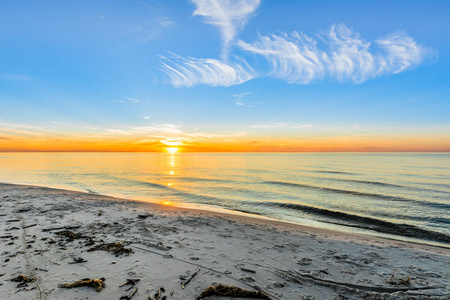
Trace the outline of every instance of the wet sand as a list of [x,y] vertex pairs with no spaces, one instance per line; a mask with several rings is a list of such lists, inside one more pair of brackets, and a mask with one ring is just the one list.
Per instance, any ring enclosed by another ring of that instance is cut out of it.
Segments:
[[[269,220],[245,216],[173,207],[70,191],[31,186],[0,184],[0,299],[116,299],[133,294],[133,300],[155,298],[160,293],[160,299],[194,299],[211,285],[224,284],[252,291],[262,291],[271,299],[450,299],[450,249],[317,229]],[[85,278],[94,279],[104,278],[104,288],[98,292],[91,287],[62,288],[61,284],[69,284]],[[237,297],[210,296],[204,299],[241,299]],[[22,274],[31,282],[10,281]],[[136,279],[130,284],[123,285],[129,279]]]

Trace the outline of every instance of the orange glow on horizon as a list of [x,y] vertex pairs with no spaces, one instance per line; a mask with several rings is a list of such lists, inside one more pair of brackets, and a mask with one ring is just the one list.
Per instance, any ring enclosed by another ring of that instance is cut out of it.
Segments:
[[[419,133],[391,132],[389,133],[379,133],[352,135],[310,135],[302,137],[290,136],[245,136],[233,138],[205,138],[191,139],[189,143],[183,142],[181,147],[181,139],[147,139],[137,136],[90,136],[81,134],[77,135],[63,135],[53,136],[49,134],[44,134],[37,136],[26,136],[7,134],[0,134],[0,152],[161,152],[165,152],[172,155],[191,152],[450,152],[450,138],[446,132],[427,132]],[[177,146],[173,146],[176,142]]]

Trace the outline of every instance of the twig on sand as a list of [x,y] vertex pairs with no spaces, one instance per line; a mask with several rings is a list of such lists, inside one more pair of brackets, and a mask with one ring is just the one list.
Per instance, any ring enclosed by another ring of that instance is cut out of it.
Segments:
[[199,272],[200,268],[198,267],[194,273],[190,276],[190,278],[185,281],[181,283],[182,288],[184,289],[187,284],[195,277],[198,272]]
[[39,225],[35,223],[36,224],[26,225],[22,227],[24,229],[32,227]]
[[73,229],[77,229],[81,227],[81,225],[77,225],[75,226],[71,226],[57,227],[42,229],[43,232],[46,232],[51,231],[64,229],[68,230]]
[[84,258],[78,257],[74,257],[72,262],[68,262],[68,264],[74,264],[87,262],[87,260],[82,259]]
[[[158,290],[158,291],[154,296],[150,295],[148,297],[149,300],[159,300],[163,292],[164,294],[165,290],[163,287],[160,287]],[[164,296],[160,299],[162,300],[166,298],[166,296]]]
[[244,267],[240,268],[242,271],[253,273],[256,273],[256,271],[251,269],[243,268]]
[[118,287],[122,287],[129,284],[134,286],[136,283],[140,281],[140,279],[127,279],[127,281]]
[[135,288],[129,295],[121,296],[120,299],[129,300],[134,296],[138,289],[139,288]]

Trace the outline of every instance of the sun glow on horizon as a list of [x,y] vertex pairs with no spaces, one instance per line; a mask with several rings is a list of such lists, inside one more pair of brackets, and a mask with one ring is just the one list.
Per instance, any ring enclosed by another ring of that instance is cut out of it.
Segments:
[[171,153],[172,154],[176,153],[180,150],[179,149],[178,147],[168,147],[166,148],[165,148],[167,152]]

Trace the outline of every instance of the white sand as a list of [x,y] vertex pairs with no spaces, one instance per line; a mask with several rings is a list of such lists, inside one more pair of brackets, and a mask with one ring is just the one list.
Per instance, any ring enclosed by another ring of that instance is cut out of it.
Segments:
[[[167,299],[193,299],[210,285],[221,283],[252,290],[254,285],[268,293],[272,299],[450,299],[450,250],[441,248],[341,233],[246,217],[163,206],[76,192],[38,187],[0,184],[0,299],[117,299],[132,292],[126,290],[130,285],[118,287],[129,278],[141,280],[134,286],[139,289],[132,299],[147,299],[163,286]],[[62,283],[69,283],[85,278],[98,278],[105,277],[105,288],[99,293],[88,287],[65,289],[57,286]],[[96,245],[112,242],[131,242],[126,248],[132,249],[134,253],[117,256],[105,251],[85,251]],[[81,233],[84,237],[70,241],[55,234],[63,230],[45,230],[59,227],[80,225],[71,232]],[[21,274],[36,278],[28,286],[22,287],[9,280]],[[423,287],[435,287],[427,290],[415,290],[386,293],[375,292],[378,287],[408,289]],[[277,269],[295,271],[303,275],[298,282],[276,272]],[[182,289],[180,276],[187,278],[200,266],[200,272]],[[71,264],[79,256],[88,262]],[[237,298],[211,296],[207,299],[233,299]],[[409,285],[400,283],[402,279],[407,282],[410,275]],[[151,215],[144,219],[137,215]],[[90,237],[93,245],[87,246]],[[249,273],[241,268],[255,271]],[[329,282],[340,282],[336,286]],[[358,285],[350,288],[344,285]]]

